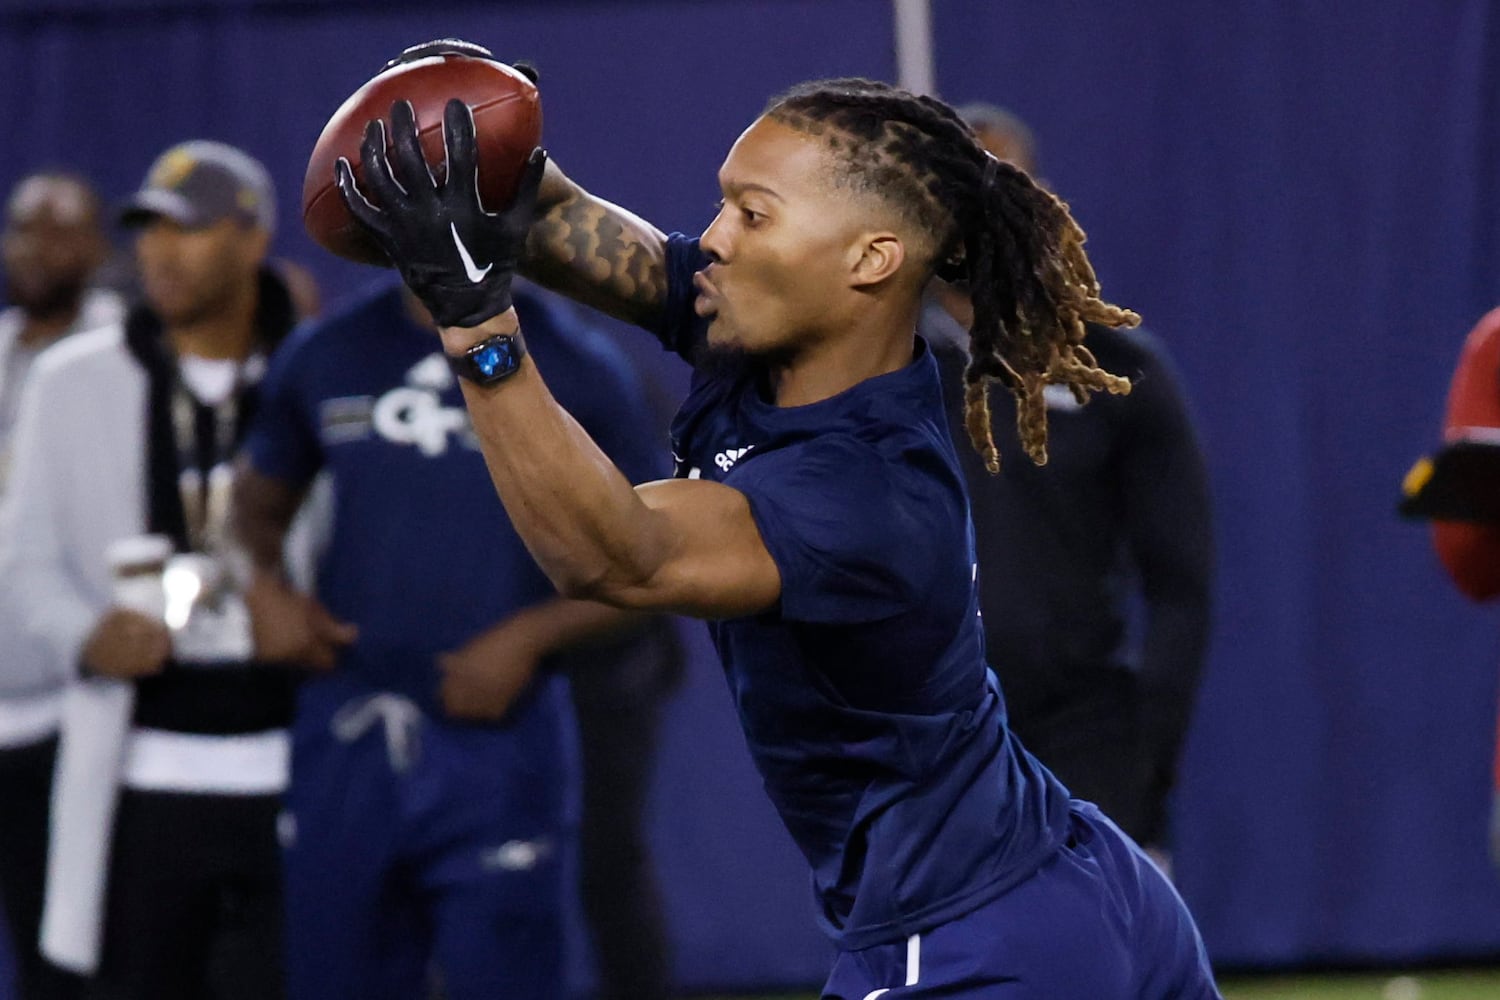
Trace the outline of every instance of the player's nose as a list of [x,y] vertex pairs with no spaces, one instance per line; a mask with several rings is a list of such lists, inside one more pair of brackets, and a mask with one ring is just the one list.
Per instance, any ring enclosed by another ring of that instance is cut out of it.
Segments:
[[723,216],[721,212],[704,231],[700,237],[700,249],[715,263],[725,263],[728,257],[728,242],[725,231],[726,228],[722,222]]

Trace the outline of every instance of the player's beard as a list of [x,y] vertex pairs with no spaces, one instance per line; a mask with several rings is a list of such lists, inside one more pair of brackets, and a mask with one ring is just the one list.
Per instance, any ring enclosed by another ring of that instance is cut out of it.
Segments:
[[78,312],[86,285],[80,280],[55,281],[29,287],[25,284],[8,279],[5,285],[7,302],[22,309],[30,317],[43,321],[66,317]]
[[212,287],[189,287],[185,294],[179,289],[177,294],[164,300],[160,294],[153,295],[149,279],[145,288],[145,296],[149,305],[167,327],[193,326],[224,314],[233,305],[234,297],[227,285],[216,285]]
[[784,366],[794,353],[785,347],[753,351],[738,343],[716,344],[709,340],[705,340],[698,355],[694,360],[695,365],[708,374],[725,374],[741,371],[751,366],[763,369],[770,369]]

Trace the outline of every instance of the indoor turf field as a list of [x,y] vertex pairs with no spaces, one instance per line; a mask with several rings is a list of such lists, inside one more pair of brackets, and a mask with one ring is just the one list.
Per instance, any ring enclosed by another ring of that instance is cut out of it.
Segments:
[[[1500,970],[1464,970],[1456,971],[1407,974],[1372,974],[1289,977],[1276,976],[1227,978],[1220,983],[1226,1000],[1500,1000]],[[769,994],[757,996],[700,998],[704,1000],[818,1000],[814,994]]]

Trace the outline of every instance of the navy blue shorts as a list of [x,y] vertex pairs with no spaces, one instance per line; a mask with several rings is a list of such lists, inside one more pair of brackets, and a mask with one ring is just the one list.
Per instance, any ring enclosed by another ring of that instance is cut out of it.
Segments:
[[958,1000],[1220,1000],[1197,928],[1176,891],[1132,841],[1090,803],[1074,801],[1068,839],[1057,855],[1028,879],[990,903],[962,917],[900,942],[840,954],[822,995],[825,1000]]
[[300,700],[283,834],[286,887],[286,957],[289,1000],[406,1000],[427,995],[426,982],[435,966],[450,1000],[554,1000],[565,973],[564,905],[576,836],[576,758],[570,717],[529,717],[505,728],[454,724],[426,717],[404,698],[358,690],[335,676],[311,681]]

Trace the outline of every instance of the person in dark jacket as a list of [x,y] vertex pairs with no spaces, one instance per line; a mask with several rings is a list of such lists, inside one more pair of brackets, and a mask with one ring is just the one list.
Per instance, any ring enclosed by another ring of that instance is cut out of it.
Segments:
[[[1104,369],[1131,377],[1130,395],[1101,395],[1081,406],[1063,385],[1044,389],[1049,425],[1048,464],[1026,463],[1016,434],[996,432],[1002,467],[995,476],[966,444],[963,377],[972,309],[963,287],[935,282],[919,326],[938,358],[952,431],[968,486],[976,532],[986,648],[1006,695],[1011,725],[1021,739],[1078,797],[1095,802],[1162,863],[1168,860],[1167,807],[1201,675],[1209,636],[1213,558],[1210,501],[1202,451],[1176,374],[1161,342],[1143,331],[1089,324],[1084,343]],[[1010,112],[988,104],[958,108],[991,154],[1037,176],[1036,150],[1031,130]],[[991,400],[996,429],[1015,427],[1014,405],[1005,393]]]

